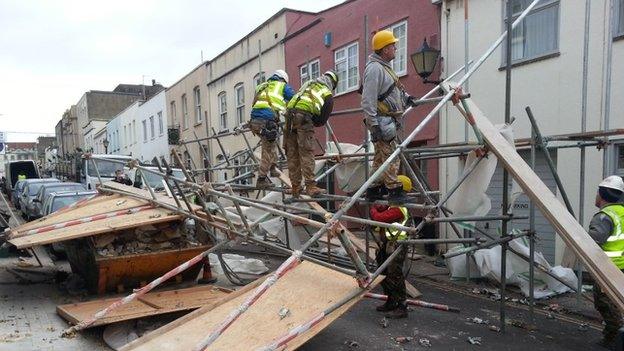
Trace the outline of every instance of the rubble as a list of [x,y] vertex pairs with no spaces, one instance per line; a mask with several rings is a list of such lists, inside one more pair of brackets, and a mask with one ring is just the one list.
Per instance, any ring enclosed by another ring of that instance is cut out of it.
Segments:
[[481,345],[482,340],[481,337],[468,337],[467,340],[470,344],[475,345]]

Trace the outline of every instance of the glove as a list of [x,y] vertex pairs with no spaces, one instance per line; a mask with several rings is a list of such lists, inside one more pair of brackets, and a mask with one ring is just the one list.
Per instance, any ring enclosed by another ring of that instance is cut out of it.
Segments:
[[382,140],[382,134],[381,127],[378,125],[374,125],[370,127],[371,139],[372,142],[376,142],[380,140]]
[[410,106],[414,107],[417,106],[418,102],[417,103],[418,99],[416,97],[412,96],[408,96],[407,100],[407,104]]

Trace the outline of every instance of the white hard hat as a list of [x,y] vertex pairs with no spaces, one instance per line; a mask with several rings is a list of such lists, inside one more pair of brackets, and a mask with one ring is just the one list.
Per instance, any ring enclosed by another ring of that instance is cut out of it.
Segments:
[[289,79],[288,74],[283,70],[279,69],[275,71],[273,75],[277,76],[282,79],[287,83],[288,83]]
[[624,192],[624,182],[621,177],[616,175],[612,175],[604,179],[599,185],[599,187],[601,187],[613,189],[622,192]]

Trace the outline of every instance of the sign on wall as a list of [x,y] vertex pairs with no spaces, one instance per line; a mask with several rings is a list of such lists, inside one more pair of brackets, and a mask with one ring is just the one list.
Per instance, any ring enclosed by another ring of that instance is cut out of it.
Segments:
[[4,155],[5,153],[6,144],[5,143],[5,133],[0,131],[0,155]]

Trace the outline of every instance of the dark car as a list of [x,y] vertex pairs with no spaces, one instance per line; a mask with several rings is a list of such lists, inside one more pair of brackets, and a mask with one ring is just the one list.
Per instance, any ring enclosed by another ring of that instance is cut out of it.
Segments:
[[23,180],[17,183],[23,182],[23,186],[19,194],[15,205],[17,209],[26,208],[26,204],[30,202],[35,197],[41,186],[47,183],[57,183],[61,180],[54,178],[34,178],[30,179]]
[[16,182],[14,187],[9,194],[10,198],[10,200],[13,204],[14,207],[19,210],[20,208],[19,198],[22,191],[26,183],[26,179],[23,179]]
[[42,217],[42,206],[44,202],[48,195],[54,192],[71,191],[85,191],[83,184],[77,183],[71,183],[56,183],[44,184],[39,190],[36,196],[27,204],[25,214],[27,220],[31,220]]

